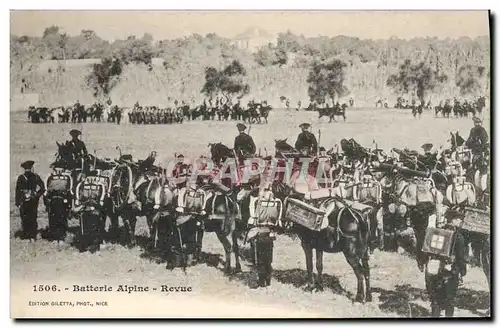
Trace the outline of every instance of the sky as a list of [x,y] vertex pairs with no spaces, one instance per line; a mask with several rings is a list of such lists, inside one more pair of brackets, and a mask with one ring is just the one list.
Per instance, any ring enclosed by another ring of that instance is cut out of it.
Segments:
[[101,38],[109,40],[123,39],[130,35],[141,36],[145,33],[150,33],[155,40],[170,39],[184,36],[194,33],[202,34],[215,33],[221,36],[232,38],[248,29],[257,27],[275,34],[289,30],[294,33],[309,36],[330,36],[343,35],[368,39],[386,39],[392,36],[405,39],[418,37],[458,38],[464,36],[473,37],[489,35],[488,11],[323,11],[265,11],[261,12],[251,11],[193,11],[189,12],[155,11],[11,11],[11,34],[19,35],[41,36],[46,26],[55,25],[62,27],[65,32],[71,35],[78,35],[82,29],[93,29]]

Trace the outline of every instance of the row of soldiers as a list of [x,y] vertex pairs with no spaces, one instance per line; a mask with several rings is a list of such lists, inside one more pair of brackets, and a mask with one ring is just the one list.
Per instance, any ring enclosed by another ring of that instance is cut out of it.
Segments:
[[143,107],[136,103],[132,111],[128,113],[129,117],[129,122],[132,124],[163,124],[182,123],[184,118],[183,107],[165,108],[160,108],[156,106],[147,106]]

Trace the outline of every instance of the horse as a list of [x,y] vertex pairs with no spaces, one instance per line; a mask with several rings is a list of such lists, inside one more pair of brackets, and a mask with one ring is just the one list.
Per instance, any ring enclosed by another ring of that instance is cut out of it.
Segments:
[[[306,265],[308,276],[308,283],[307,290],[324,289],[322,276],[324,252],[331,253],[343,252],[344,256],[356,275],[357,281],[357,292],[355,302],[371,302],[372,298],[370,282],[369,249],[370,228],[365,213],[356,208],[360,205],[350,204],[338,197],[329,197],[318,201],[321,208],[335,208],[327,216],[327,227],[319,231],[312,230],[297,224],[293,224],[292,232],[298,235],[301,241],[301,245],[306,257]],[[274,180],[271,187],[273,195],[286,204],[286,200],[292,192],[292,188],[279,181]],[[316,267],[319,277],[315,283],[313,272],[313,250],[316,250]],[[370,207],[362,205],[365,209]]]
[[[422,272],[427,257],[421,251],[424,240],[425,232],[429,224],[429,217],[434,214],[441,215],[443,207],[443,196],[441,192],[435,188],[433,181],[427,177],[427,173],[416,171],[400,167],[395,167],[387,172],[380,182],[387,197],[392,200],[388,210],[393,213],[395,211],[399,212],[403,217],[407,214],[411,225],[415,233],[417,252],[417,265]],[[390,211],[390,207],[394,207],[394,211]],[[436,220],[442,219],[440,215]]]
[[211,156],[213,163],[219,167],[225,162],[227,158],[234,158],[235,156],[233,150],[223,144],[219,142],[220,143],[209,143],[208,146],[210,149]]
[[[234,273],[241,272],[240,256],[239,251],[238,239],[241,235],[246,225],[240,218],[239,208],[230,189],[220,184],[215,184],[206,177],[202,186],[197,185],[195,189],[185,193],[182,202],[184,206],[177,219],[180,222],[187,222],[196,223],[186,225],[181,233],[188,240],[194,243],[194,257],[195,261],[200,261],[204,233],[211,232],[215,233],[217,237],[223,246],[225,255],[224,274],[231,274],[231,254],[234,253],[235,259],[235,266]],[[207,205],[203,209],[203,204]]]
[[261,123],[261,121],[263,118],[266,124],[268,123],[267,117],[268,118],[269,113],[272,109],[272,106],[268,105],[265,106],[261,105],[260,104],[259,112],[260,116],[259,117],[259,123]]
[[154,234],[153,227],[153,220],[157,214],[160,206],[165,207],[173,203],[173,190],[166,186],[166,180],[163,173],[160,168],[154,167],[146,172],[139,172],[139,167],[129,160],[122,160],[126,155],[122,155],[120,159],[117,161],[118,165],[114,167],[111,173],[111,182],[109,186],[109,194],[112,201],[112,209],[109,213],[113,230],[117,232],[118,226],[118,218],[120,215],[123,219],[129,245],[135,245],[135,230],[138,216],[146,216],[151,238]]
[[333,107],[317,108],[319,115],[318,119],[321,119],[321,117],[325,116],[329,117],[329,123],[331,123],[333,119],[336,123],[335,116],[339,116],[343,117],[344,122],[346,118],[345,114],[347,105],[343,103],[342,107],[338,105],[334,105]]
[[412,106],[412,114],[414,117],[415,118],[417,117],[417,113],[420,119],[421,117],[421,116],[423,109],[423,105],[421,104],[417,106]]

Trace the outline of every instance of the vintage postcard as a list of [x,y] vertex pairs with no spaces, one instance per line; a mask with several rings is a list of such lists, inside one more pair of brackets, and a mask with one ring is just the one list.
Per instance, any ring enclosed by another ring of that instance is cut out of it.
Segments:
[[11,11],[10,45],[10,286],[11,318],[356,318],[491,317],[490,258],[490,212],[491,73],[490,12],[483,11],[303,11]]

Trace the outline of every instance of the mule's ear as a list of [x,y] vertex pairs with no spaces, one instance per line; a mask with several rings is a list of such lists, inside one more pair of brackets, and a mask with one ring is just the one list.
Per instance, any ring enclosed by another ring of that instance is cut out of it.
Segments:
[[282,141],[286,142],[287,140],[287,138],[286,138]]

